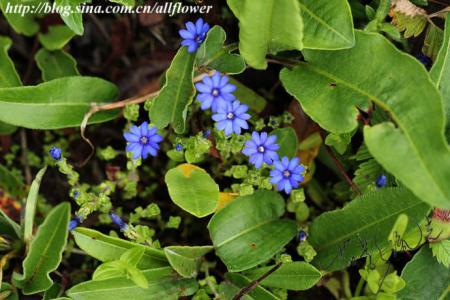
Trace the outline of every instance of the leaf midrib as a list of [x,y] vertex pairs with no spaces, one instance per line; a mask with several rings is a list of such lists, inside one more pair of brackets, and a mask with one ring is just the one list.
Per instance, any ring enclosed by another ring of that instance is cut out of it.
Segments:
[[316,66],[310,64],[306,64],[307,67],[321,75],[330,79],[331,79],[337,83],[340,83],[349,88],[367,97],[373,101],[378,105],[385,110],[389,112],[395,121],[400,127],[406,138],[414,147],[411,147],[416,154],[419,159],[418,159],[423,168],[432,180],[431,181],[440,193],[442,198],[445,198],[445,192],[437,182],[431,171],[428,167],[428,165],[424,162],[423,157],[417,149],[416,143],[411,139],[409,131],[404,129],[408,127],[404,125],[400,119],[389,106],[384,103],[381,99],[376,96],[369,93],[361,89],[357,86],[351,83],[339,78],[334,76],[326,71]]
[[274,222],[278,220],[279,219],[272,219],[265,221],[266,222],[259,223],[250,227],[231,237],[225,240],[216,246],[216,248],[219,248],[223,246],[228,243],[229,243],[238,238],[256,229],[272,222]]

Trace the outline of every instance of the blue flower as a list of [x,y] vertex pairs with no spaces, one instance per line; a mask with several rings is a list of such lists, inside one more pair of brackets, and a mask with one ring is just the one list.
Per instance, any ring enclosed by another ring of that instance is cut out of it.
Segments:
[[128,229],[128,226],[117,214],[111,213],[109,214],[111,219],[115,224],[119,226],[120,230],[122,230],[123,231]]
[[61,159],[62,155],[62,150],[60,148],[56,147],[51,147],[51,149],[49,151],[50,156],[54,159],[58,161]]
[[82,221],[81,217],[77,216],[69,222],[68,229],[70,231],[74,230]]
[[274,135],[267,136],[269,135],[265,132],[258,134],[255,130],[252,134],[252,139],[246,142],[243,150],[242,151],[243,154],[250,157],[249,162],[255,165],[256,168],[260,168],[264,161],[267,165],[271,165],[274,161],[278,160],[278,154],[275,152],[279,149],[279,145],[275,143],[278,138]]
[[379,176],[376,179],[375,183],[378,188],[384,187],[387,183],[387,177],[383,174]]
[[141,157],[144,159],[146,159],[149,153],[152,156],[156,156],[159,149],[159,144],[163,139],[161,135],[157,134],[157,128],[153,126],[150,129],[147,122],[143,122],[140,126],[132,126],[129,132],[124,133],[124,138],[127,140],[128,144],[125,150],[133,153],[133,159],[137,159]]
[[178,31],[183,40],[181,43],[182,46],[188,46],[188,53],[193,53],[197,50],[199,46],[205,39],[206,35],[210,28],[209,24],[205,22],[201,17],[195,23],[191,22],[188,22],[185,24],[187,29],[182,29]]
[[270,181],[272,184],[276,184],[279,191],[284,190],[288,195],[293,189],[298,188],[300,182],[301,182],[305,179],[302,175],[305,170],[304,166],[299,164],[299,158],[295,157],[290,160],[285,156],[279,161],[274,161],[274,169],[270,173],[271,178]]
[[178,151],[182,151],[183,149],[183,147],[181,143],[178,143],[176,146],[176,150]]
[[204,110],[211,108],[212,112],[217,112],[218,108],[222,106],[228,102],[233,102],[236,98],[232,93],[236,90],[236,86],[232,84],[228,83],[229,78],[225,75],[221,76],[220,72],[216,71],[211,77],[207,76],[204,77],[202,82],[195,84],[195,86],[199,93],[197,99],[201,104],[201,109]]
[[225,135],[228,136],[233,132],[239,135],[241,133],[241,129],[248,129],[248,125],[246,120],[250,119],[250,115],[246,113],[249,110],[247,105],[240,104],[240,102],[236,100],[233,103],[227,102],[225,106],[219,106],[217,113],[212,116],[212,119],[217,122],[216,127],[220,130],[224,130]]
[[297,237],[300,242],[304,242],[307,238],[308,237],[307,233],[303,230],[300,230],[297,236]]

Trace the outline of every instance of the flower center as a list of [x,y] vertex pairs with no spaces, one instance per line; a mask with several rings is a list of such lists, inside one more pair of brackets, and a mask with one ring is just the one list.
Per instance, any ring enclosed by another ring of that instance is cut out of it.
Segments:
[[212,91],[212,95],[215,97],[219,95],[220,92],[219,91],[217,88],[214,88]]
[[289,170],[285,170],[283,173],[283,175],[285,178],[289,178],[291,174]]
[[194,41],[195,40],[197,42],[201,42],[202,40],[202,35],[195,35]]
[[234,113],[230,112],[227,114],[227,118],[231,120],[234,118]]
[[140,139],[141,144],[145,145],[146,144],[148,143],[148,138],[146,136],[142,136]]
[[265,152],[265,148],[262,146],[260,146],[257,148],[258,152],[263,153]]

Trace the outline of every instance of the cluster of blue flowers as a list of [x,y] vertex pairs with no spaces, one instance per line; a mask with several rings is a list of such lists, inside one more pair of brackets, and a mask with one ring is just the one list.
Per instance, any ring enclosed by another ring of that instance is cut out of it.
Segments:
[[251,140],[247,141],[242,152],[245,155],[249,157],[249,162],[257,168],[262,167],[263,163],[269,165],[274,165],[274,169],[270,170],[271,183],[276,185],[279,191],[284,190],[288,195],[294,189],[299,187],[299,182],[305,181],[304,180],[303,174],[305,170],[304,166],[300,164],[299,158],[295,157],[290,160],[286,155],[280,160],[276,151],[279,150],[279,146],[276,142],[277,138],[275,135],[268,135],[265,131],[258,135],[258,132],[253,132]]

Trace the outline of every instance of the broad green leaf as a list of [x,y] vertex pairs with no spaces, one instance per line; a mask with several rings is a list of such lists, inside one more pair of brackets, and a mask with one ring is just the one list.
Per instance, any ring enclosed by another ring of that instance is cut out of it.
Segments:
[[68,27],[64,25],[56,25],[54,26],[49,26],[47,33],[39,33],[38,37],[41,44],[48,50],[55,50],[62,49],[76,34]]
[[426,245],[421,248],[419,252],[415,254],[413,258],[404,268],[401,276],[406,283],[406,287],[397,293],[397,299],[402,300],[442,299],[440,297],[448,288],[450,280],[450,274],[449,269],[438,263],[432,255],[431,249]]
[[93,274],[92,275],[92,280],[96,281],[99,280],[104,280],[119,277],[126,275],[126,268],[127,264],[124,262],[119,260],[116,260],[112,261],[106,262],[97,267]]
[[246,67],[243,58],[238,54],[234,54],[230,53],[230,46],[223,46],[226,39],[226,34],[222,27],[216,25],[211,29],[209,31],[206,38],[197,51],[196,60],[196,64],[200,66],[204,66],[210,69],[217,70],[223,73],[234,74],[242,73]]
[[[299,291],[302,290],[306,290],[314,286],[321,278],[321,273],[313,266],[305,262],[289,262],[283,264],[277,270],[261,281],[261,285],[264,286],[274,288],[280,288]],[[250,271],[244,275],[255,281],[274,267],[273,266],[269,266]]]
[[151,122],[161,129],[171,124],[176,133],[183,133],[185,129],[185,124],[188,106],[192,101],[195,94],[195,91],[192,79],[193,75],[193,67],[195,56],[187,52],[187,47],[181,47],[178,51],[166,73],[165,83],[157,97],[153,99],[149,114]]
[[285,50],[301,50],[303,46],[302,42],[303,34],[303,22],[300,13],[300,8],[298,0],[267,0],[263,1],[255,0],[227,0],[228,5],[239,20],[239,47],[240,53],[249,65],[256,69],[267,69],[266,53],[273,54]]
[[63,50],[49,51],[43,48],[36,53],[35,58],[38,67],[41,71],[43,80],[48,81],[59,78],[63,77],[80,75],[77,69],[75,59],[69,54]]
[[287,91],[298,99],[305,112],[323,128],[337,134],[350,132],[357,127],[358,108],[366,109],[370,100],[379,107],[389,112],[397,127],[390,123],[382,123],[372,127],[366,126],[364,134],[367,147],[376,160],[390,173],[396,177],[424,201],[442,208],[450,207],[450,186],[447,181],[450,176],[450,150],[444,138],[444,116],[441,96],[430,80],[425,68],[415,59],[403,53],[379,34],[356,31],[356,47],[347,50],[327,51],[305,50],[304,55],[308,62],[292,70],[284,69],[281,73],[281,79]]
[[169,262],[172,267],[183,277],[188,278],[197,276],[201,261],[202,257],[214,248],[211,246],[171,246],[163,248]]
[[11,46],[12,42],[10,38],[2,36],[0,36],[0,50],[1,48],[0,55],[0,88],[7,87],[14,87],[21,86],[22,84],[21,80],[16,70],[13,62],[9,56],[8,51]]
[[37,233],[30,246],[29,251],[23,263],[23,275],[14,274],[14,282],[22,291],[26,295],[44,291],[51,287],[53,282],[48,274],[56,269],[62,260],[62,253],[66,245],[68,233],[68,226],[70,218],[70,204],[66,202],[60,204],[54,208],[52,210],[38,229]]
[[312,263],[320,269],[332,271],[342,269],[349,265],[352,260],[367,256],[372,253],[378,253],[377,251],[388,245],[388,236],[399,215],[404,214],[408,216],[409,222],[407,230],[415,227],[429,212],[429,206],[418,199],[405,188],[384,188],[373,192],[368,192],[362,196],[358,196],[343,208],[322,214],[314,220],[310,227],[310,235],[308,241],[318,253]]
[[2,165],[0,165],[0,188],[4,189],[6,191],[10,194],[19,198],[20,198],[26,195],[26,188],[23,182],[13,173],[5,167]]
[[[77,12],[77,6],[83,3],[89,3],[92,1],[80,0],[55,0],[55,4],[60,11],[61,11],[60,15],[64,22],[75,34],[79,35],[83,35],[84,30],[83,23],[83,17],[81,12]],[[68,11],[70,7],[70,13]]]
[[[19,13],[7,12],[7,8],[10,11],[16,7],[16,11],[21,5],[23,8],[24,4],[22,0],[2,0],[0,3],[0,7],[2,11],[3,15],[11,26],[17,33],[26,35],[27,36],[32,36],[39,31],[39,24],[36,20],[37,15],[30,12],[26,13]],[[31,10],[32,6],[39,5],[40,1],[36,0],[37,1],[31,0],[33,1],[27,1],[26,5]]]
[[265,98],[261,96],[253,90],[235,79],[231,77],[230,76],[229,81],[229,82],[235,85],[236,85],[237,88],[234,94],[239,101],[244,104],[248,105],[250,109],[251,109],[258,113],[262,112],[263,110],[266,106],[266,102]]
[[237,272],[249,269],[270,259],[273,255],[279,251],[295,236],[297,229],[296,223],[290,220],[284,219],[278,219],[284,214],[284,200],[279,194],[271,191],[264,190],[260,190],[251,195],[243,196],[237,198],[215,214],[209,222],[208,227],[210,234],[216,253],[222,260],[225,264],[230,272]]
[[116,260],[120,259],[121,255],[129,249],[136,247],[141,247],[145,249],[145,252],[138,265],[139,268],[146,269],[167,266],[168,263],[162,250],[157,249],[124,240],[110,236],[105,235],[97,231],[88,228],[78,227],[76,230],[72,231],[77,245],[89,255],[103,262],[108,261]]
[[342,49],[353,47],[355,40],[353,26],[353,21],[350,7],[347,0],[298,0],[300,5],[300,9],[304,25],[304,31],[303,42],[304,48],[315,49],[333,50]]
[[125,277],[120,277],[97,281],[89,281],[78,284],[67,291],[67,295],[74,300],[84,300],[115,299],[127,299],[131,297],[135,300],[173,299],[177,299],[182,296],[188,296],[194,294],[198,288],[197,282],[193,279],[183,279],[175,277],[173,270],[169,267],[153,269],[142,271],[148,282],[148,287],[145,289],[139,287],[130,280]]
[[430,72],[430,76],[437,86],[441,92],[444,100],[444,107],[446,108],[447,126],[448,128],[450,125],[450,14],[448,14],[445,22],[444,39],[436,60]]
[[39,190],[42,179],[47,167],[43,167],[37,174],[31,185],[26,202],[24,221],[24,239],[27,243],[31,241],[34,222],[35,213],[36,209]]
[[14,133],[17,129],[17,127],[12,125],[1,122],[0,123],[0,135],[8,135]]
[[141,247],[135,247],[126,251],[120,256],[120,260],[132,266],[137,266],[139,262],[142,258],[143,257],[145,252],[145,248]]
[[[35,129],[54,129],[79,126],[85,115],[91,108],[91,103],[103,104],[115,99],[118,92],[117,88],[114,84],[99,78],[75,76],[57,79],[34,86],[4,88],[0,88],[0,121],[19,126]],[[90,118],[89,123],[98,123],[113,119],[117,115],[117,110],[96,113]]]
[[297,136],[294,129],[290,127],[280,128],[275,130],[270,133],[270,135],[276,135],[277,139],[276,143],[280,146],[279,150],[277,152],[280,158],[286,156],[292,159],[297,153],[298,141]]
[[[243,275],[236,273],[226,273],[225,277],[231,284],[221,287],[221,291],[224,295],[226,300],[231,300],[241,289],[250,285],[252,280]],[[260,285],[257,285],[254,289],[241,299],[244,300],[280,300],[282,299],[276,296],[266,289]]]
[[204,217],[214,212],[219,200],[219,187],[207,172],[201,168],[191,164],[183,164],[171,169],[166,173],[165,180],[169,190],[169,194],[173,202],[184,210],[199,218]]

